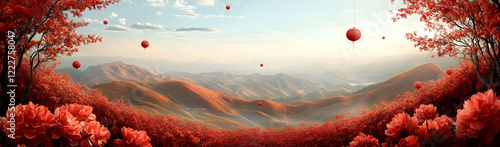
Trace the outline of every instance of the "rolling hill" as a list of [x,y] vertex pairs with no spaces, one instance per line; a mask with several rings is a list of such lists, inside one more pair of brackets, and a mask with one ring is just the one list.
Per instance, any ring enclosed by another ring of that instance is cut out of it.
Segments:
[[[199,85],[211,90],[220,92],[225,94],[250,100],[263,99],[268,99],[277,101],[280,99],[286,99],[279,102],[291,102],[295,100],[314,100],[342,95],[344,93],[335,92],[323,85],[317,82],[303,78],[300,78],[283,73],[272,75],[253,74],[249,75],[242,75],[217,72],[197,74],[193,74],[177,72],[169,72],[162,74],[133,65],[128,65],[122,62],[115,62],[91,66],[84,70],[76,70],[73,68],[65,68],[58,71],[63,73],[67,73],[73,80],[90,87],[95,85],[102,84],[114,81],[129,81],[138,83],[143,82],[159,82],[173,80],[187,81],[194,84]],[[336,81],[330,81],[331,84]],[[311,99],[309,97],[315,97]]]
[[[365,88],[357,94],[349,96],[338,96],[311,102],[307,102],[295,105],[279,103],[264,99],[258,100],[247,100],[231,96],[202,87],[186,81],[137,82],[125,81],[112,82],[95,86],[110,98],[117,98],[132,102],[136,107],[144,109],[151,112],[169,115],[182,116],[181,118],[205,124],[218,128],[253,127],[257,126],[270,127],[278,127],[286,125],[294,125],[303,120],[321,122],[328,118],[333,118],[337,114],[350,111],[354,116],[362,109],[368,108],[383,101],[390,101],[397,95],[405,92],[414,90],[413,86],[413,82],[418,81],[424,81],[436,79],[443,75],[443,71],[434,64],[431,63],[418,66],[409,71],[402,73],[387,80]],[[146,94],[133,97],[134,89]],[[291,87],[290,83],[282,83],[274,81],[278,85]],[[260,102],[264,103],[262,107],[256,105]],[[260,75],[254,75],[256,79]],[[277,75],[283,77],[287,75]],[[351,99],[355,96],[356,100]]]

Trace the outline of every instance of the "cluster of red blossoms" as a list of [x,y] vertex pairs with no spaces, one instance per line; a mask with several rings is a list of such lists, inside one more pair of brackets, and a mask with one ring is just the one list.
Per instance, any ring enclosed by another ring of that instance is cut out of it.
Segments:
[[[486,144],[492,142],[495,134],[500,133],[500,100],[491,89],[486,92],[474,95],[464,103],[464,108],[458,110],[456,123],[448,116],[444,115],[438,117],[436,110],[438,109],[431,104],[427,105],[420,105],[420,107],[415,110],[415,114],[411,118],[409,114],[403,113],[396,114],[390,123],[386,125],[388,129],[384,132],[388,137],[385,143],[380,144],[383,146],[402,146],[407,147],[420,146],[419,143],[425,142],[431,139],[442,138],[450,138],[454,137],[461,138],[465,137],[474,138],[479,138],[481,143]],[[366,135],[361,133],[350,142],[350,146],[379,146],[377,139],[370,135]],[[456,126],[455,132],[452,129],[452,125]]]
[[[104,146],[111,135],[107,128],[102,125],[96,120],[96,116],[92,112],[93,108],[89,106],[76,104],[67,104],[57,108],[54,115],[49,111],[47,107],[36,105],[31,102],[27,105],[19,105],[8,111],[6,116],[15,116],[15,134],[11,135],[14,139],[12,144],[22,146],[53,146],[55,142],[66,145],[87,147],[94,146]],[[127,147],[134,146],[152,146],[149,142],[150,140],[145,131],[138,131],[128,128],[122,128],[121,133],[124,139],[116,139],[113,143],[114,146],[123,146]],[[12,125],[7,122],[7,117],[1,118],[3,131],[8,135],[12,134],[8,129]]]

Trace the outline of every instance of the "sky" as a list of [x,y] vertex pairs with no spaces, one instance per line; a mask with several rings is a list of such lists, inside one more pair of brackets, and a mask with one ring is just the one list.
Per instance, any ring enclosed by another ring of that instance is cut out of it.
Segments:
[[[160,59],[176,61],[189,61],[210,60],[218,62],[231,62],[273,57],[329,57],[349,60],[353,59],[380,60],[380,57],[407,54],[434,54],[420,51],[404,37],[405,33],[417,31],[419,35],[429,34],[423,31],[423,24],[418,21],[418,17],[413,16],[406,20],[400,20],[395,23],[390,19],[393,15],[388,11],[403,7],[401,0],[391,4],[389,0],[250,0],[121,0],[121,2],[109,6],[105,9],[84,12],[82,17],[73,19],[86,21],[90,23],[87,27],[76,29],[79,34],[95,34],[103,37],[102,42],[79,47],[80,51],[72,56],[115,56],[156,60]],[[362,31],[362,38],[353,45],[345,36],[346,31],[354,26]],[[145,51],[140,45],[142,40],[148,40],[150,45]],[[230,11],[225,9],[225,5],[231,5]],[[110,21],[107,25],[102,24],[103,20]],[[384,41],[381,36],[387,37]]]

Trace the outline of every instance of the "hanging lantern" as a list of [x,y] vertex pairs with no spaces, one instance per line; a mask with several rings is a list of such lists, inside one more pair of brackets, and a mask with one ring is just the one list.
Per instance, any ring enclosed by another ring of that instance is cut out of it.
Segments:
[[104,19],[103,24],[107,25],[109,23],[107,22],[109,21],[105,20]]
[[261,62],[260,66],[263,67],[263,64]]
[[414,86],[417,90],[421,88],[422,87],[422,83],[418,81],[414,83]]
[[261,102],[258,103],[259,107],[260,107],[264,104]]
[[449,75],[453,74],[453,70],[450,66],[446,71],[447,74]]
[[226,9],[229,10],[230,8],[229,4],[228,6],[227,4]]
[[81,65],[80,61],[77,60],[73,62],[72,65],[75,69],[77,69],[81,67]]
[[355,98],[357,97],[353,97],[353,100],[357,99]]
[[361,35],[361,31],[358,29],[354,27],[350,29],[346,32],[346,36],[348,40],[349,39],[351,41],[353,41],[353,43],[358,40],[360,39]]
[[381,36],[383,37],[381,38],[385,40],[385,36]]
[[141,46],[145,49],[149,46],[149,42],[147,40],[143,40],[141,43]]

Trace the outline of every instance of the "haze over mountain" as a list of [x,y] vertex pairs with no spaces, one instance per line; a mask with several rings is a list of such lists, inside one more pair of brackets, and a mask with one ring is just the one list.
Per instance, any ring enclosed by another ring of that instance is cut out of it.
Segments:
[[[85,70],[88,66],[98,65],[117,61],[121,61],[127,64],[131,64],[146,69],[156,71],[157,73],[176,72],[182,72],[194,74],[216,72],[220,72],[232,74],[249,75],[256,73],[264,75],[273,75],[283,73],[297,77],[305,78],[320,83],[323,81],[332,81],[329,79],[315,79],[319,74],[338,71],[344,73],[358,81],[365,83],[372,83],[375,81],[382,81],[386,79],[425,63],[432,62],[439,66],[442,70],[446,70],[448,67],[457,65],[458,61],[449,57],[444,57],[431,59],[429,54],[405,54],[407,55],[390,56],[382,57],[372,60],[368,60],[361,58],[351,58],[347,60],[342,58],[328,58],[306,57],[279,57],[255,59],[243,61],[219,62],[208,59],[204,59],[196,61],[181,61],[159,60],[150,60],[134,58],[130,58],[107,56],[89,56],[77,57],[82,64],[81,70]],[[75,58],[73,57],[62,57],[58,59],[63,63],[58,68],[60,69],[70,67]],[[265,64],[262,68],[258,65],[261,63]],[[349,80],[341,78],[339,80]]]
[[[339,96],[343,92],[330,92],[343,86],[351,89],[355,88],[360,89],[362,85],[353,86],[346,82],[342,81],[337,81],[338,85],[324,85],[317,82],[302,78],[300,78],[281,73],[274,75],[263,75],[259,74],[243,75],[232,74],[217,72],[198,74],[194,74],[175,72],[168,72],[162,75],[151,70],[146,70],[134,65],[127,65],[122,62],[118,61],[117,62],[107,63],[99,65],[91,66],[82,71],[71,68],[66,68],[59,70],[64,73],[68,73],[70,77],[82,84],[90,86],[116,81],[149,82],[159,82],[173,80],[185,81],[199,85],[211,90],[227,94],[232,96],[239,97],[249,100],[262,99],[269,99],[281,102],[291,102],[297,100],[306,100],[310,99],[308,93],[323,93],[315,96],[312,100],[317,100],[334,96]],[[331,80],[331,83],[336,82]]]
[[[237,89],[246,88],[242,91],[253,91],[248,89],[255,89],[266,90],[271,93],[291,94],[297,89],[315,87],[309,89],[318,91],[304,94],[310,97],[325,96],[320,94],[336,91],[332,90],[322,92],[319,83],[285,74],[267,75],[256,74],[248,75],[240,75],[217,72],[202,74],[194,74],[183,76],[171,72],[163,75],[150,70],[146,70],[133,65],[127,65],[121,62],[114,62],[90,67],[86,70],[63,69],[62,71],[70,70],[70,75],[85,78],[76,81],[92,83],[98,83],[93,87],[100,90],[111,99],[120,99],[133,104],[135,108],[142,109],[156,114],[173,115],[182,119],[201,123],[216,128],[253,127],[257,126],[270,127],[281,127],[285,125],[296,125],[302,120],[317,122],[322,122],[326,119],[333,118],[340,113],[351,111],[354,116],[362,110],[384,101],[390,101],[397,95],[405,92],[414,90],[413,85],[414,81],[426,81],[436,79],[443,75],[443,71],[434,63],[423,64],[386,80],[366,87],[359,91],[352,92],[346,89],[336,89],[344,95],[327,98],[305,99],[297,98],[296,104],[284,104],[261,98],[248,100],[232,96],[196,85],[202,83],[211,83],[216,88],[223,90],[226,86]],[[257,102],[263,102],[263,106],[259,107]],[[249,83],[255,86],[242,86]],[[224,86],[224,82],[231,83]],[[185,79],[184,82],[178,79]],[[218,85],[221,81],[223,85]],[[103,83],[107,81],[113,82]]]

